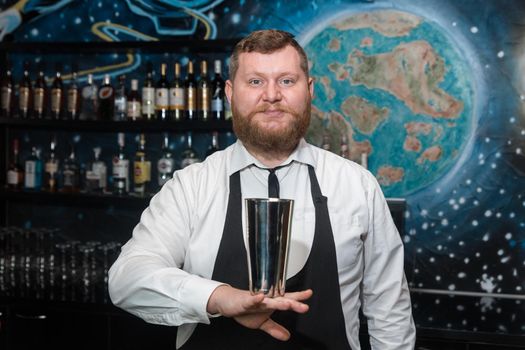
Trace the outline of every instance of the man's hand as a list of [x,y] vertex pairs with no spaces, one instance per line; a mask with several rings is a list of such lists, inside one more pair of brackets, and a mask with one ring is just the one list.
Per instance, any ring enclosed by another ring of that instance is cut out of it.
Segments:
[[312,290],[307,290],[299,292],[287,293],[281,297],[268,298],[261,294],[251,295],[249,291],[240,290],[227,285],[222,285],[214,290],[208,302],[207,311],[212,314],[220,313],[221,315],[234,318],[240,324],[251,329],[259,329],[267,333],[276,339],[284,341],[290,339],[290,334],[288,330],[281,325],[273,321],[270,317],[275,310],[288,310],[300,313],[304,313],[308,311],[308,305],[300,302],[312,297]]

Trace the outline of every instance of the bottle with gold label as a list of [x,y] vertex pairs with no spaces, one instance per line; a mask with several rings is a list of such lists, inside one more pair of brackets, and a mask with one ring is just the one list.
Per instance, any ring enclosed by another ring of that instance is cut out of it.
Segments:
[[61,76],[60,67],[58,64],[56,68],[56,73],[51,89],[51,119],[61,119],[64,111],[64,102],[65,100],[63,84]]
[[19,116],[24,119],[29,118],[32,111],[33,97],[32,82],[29,73],[29,62],[24,62],[24,68],[22,80],[20,81],[19,88]]
[[170,95],[169,100],[171,119],[177,121],[181,120],[185,117],[183,116],[185,107],[185,91],[183,83],[181,80],[181,68],[180,63],[176,62],[174,66],[175,76],[170,88]]
[[167,78],[167,65],[162,62],[160,72],[160,77],[156,85],[155,90],[155,106],[156,116],[157,120],[165,121],[169,119],[169,84]]
[[211,111],[210,82],[208,78],[208,74],[207,61],[203,60],[200,65],[200,76],[197,89],[198,93],[198,111],[199,119],[206,121],[210,119]]
[[145,135],[140,133],[138,148],[136,152],[133,166],[134,170],[134,190],[135,194],[141,195],[145,195],[148,186],[151,180],[151,163],[146,154],[145,143]]
[[188,120],[197,120],[197,85],[195,80],[194,73],[193,62],[189,60],[188,65],[188,70],[185,83],[185,96],[186,118]]
[[67,119],[74,120],[79,119],[80,109],[80,105],[81,101],[79,88],[77,82],[77,74],[76,69],[72,73],[72,77],[69,85],[67,89]]
[[47,85],[44,74],[44,67],[41,65],[38,74],[38,76],[35,82],[33,98],[33,118],[39,119],[43,119],[47,117],[48,97],[49,92]]
[[14,80],[11,68],[7,67],[5,71],[5,75],[3,77],[1,85],[1,115],[4,117],[11,117],[13,113],[14,106],[15,100],[14,86],[15,86]]

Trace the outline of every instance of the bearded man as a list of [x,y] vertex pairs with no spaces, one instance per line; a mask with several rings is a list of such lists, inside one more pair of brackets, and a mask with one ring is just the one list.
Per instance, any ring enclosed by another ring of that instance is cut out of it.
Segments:
[[[230,78],[226,84],[226,94],[232,106],[234,130],[238,139],[235,144],[210,156],[204,161],[175,172],[174,176],[152,200],[110,271],[109,289],[113,303],[150,323],[178,326],[177,349],[360,349],[359,339],[360,309],[367,320],[372,349],[414,349],[415,335],[410,298],[404,271],[403,246],[378,183],[370,173],[357,164],[307,143],[304,139],[309,123],[314,84],[309,74],[307,55],[291,34],[278,30],[260,30],[252,33],[237,44],[230,60]],[[248,271],[243,229],[246,225],[242,203],[245,198],[260,198],[276,196],[268,192],[269,176],[277,176],[280,197],[295,200],[287,271],[286,292],[283,296],[270,297],[248,292]]]

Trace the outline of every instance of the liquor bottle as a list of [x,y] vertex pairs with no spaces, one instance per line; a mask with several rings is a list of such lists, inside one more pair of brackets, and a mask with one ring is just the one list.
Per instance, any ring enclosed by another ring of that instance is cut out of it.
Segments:
[[49,93],[47,84],[45,79],[44,72],[44,67],[41,65],[38,74],[38,76],[35,82],[33,104],[33,118],[39,119],[43,119],[47,117],[48,95]]
[[197,100],[198,104],[198,111],[199,119],[206,121],[210,119],[211,111],[210,81],[208,80],[208,76],[207,61],[202,59],[200,66],[200,76],[198,84],[197,92],[198,96]]
[[186,118],[188,120],[197,120],[197,85],[195,80],[194,73],[193,62],[189,60],[188,65],[188,70],[185,82],[185,96]]
[[115,109],[114,114],[114,120],[122,121],[126,120],[127,108],[127,100],[126,83],[126,79],[125,75],[119,75],[119,82],[117,88],[115,92],[115,101],[114,105]]
[[102,192],[106,189],[107,185],[107,169],[106,165],[100,158],[101,149],[102,148],[98,147],[93,148],[94,155],[94,159],[88,166],[86,170],[85,179],[85,188],[87,192]]
[[61,66],[57,65],[55,78],[52,84],[51,91],[51,119],[61,119],[63,114],[64,104],[64,93],[63,84],[61,76],[60,67]]
[[56,192],[58,187],[59,163],[59,161],[56,155],[56,137],[53,136],[50,143],[49,156],[46,161],[44,167],[44,173],[43,190],[50,192]]
[[187,137],[187,142],[186,147],[182,152],[181,156],[182,156],[180,167],[182,169],[194,163],[197,163],[201,161],[198,156],[196,151],[193,149],[192,140],[192,136],[191,132],[188,132]]
[[171,119],[177,121],[184,119],[183,115],[185,106],[185,93],[184,86],[181,80],[180,75],[180,63],[175,63],[175,68],[174,66],[175,74],[174,79],[171,85],[170,90],[170,96],[169,100],[170,108]]
[[155,90],[152,77],[153,73],[152,70],[151,65],[148,65],[148,71],[142,87],[142,113],[143,119],[150,120],[154,119],[155,113]]
[[342,134],[341,136],[340,149],[340,156],[347,159],[350,159],[350,154],[349,147],[346,134]]
[[32,152],[29,158],[26,160],[25,164],[24,187],[28,190],[41,190],[42,182],[42,161],[40,158],[40,150],[36,147],[32,147]]
[[218,138],[219,134],[217,131],[213,131],[212,134],[212,138],[211,143],[207,151],[206,152],[206,157],[210,155],[219,150],[219,145]]
[[81,99],[80,101],[80,94],[77,82],[77,72],[73,70],[72,74],[72,78],[70,83],[67,89],[67,119],[75,120],[79,118]]
[[80,167],[77,161],[75,154],[75,146],[71,142],[69,156],[64,160],[63,169],[63,185],[61,189],[62,192],[78,192],[80,188]]
[[94,81],[92,74],[88,74],[87,80],[87,84],[82,88],[82,100],[81,111],[79,119],[84,120],[93,120],[97,119],[98,107],[98,87]]
[[131,79],[131,89],[127,98],[127,120],[136,120],[141,119],[141,97],[138,92],[138,79]]
[[11,117],[13,113],[14,105],[15,101],[14,86],[15,86],[11,68],[8,67],[2,81],[1,88],[1,111],[3,117]]
[[104,75],[103,83],[100,87],[99,92],[98,90],[99,104],[98,115],[100,120],[108,121],[113,120],[115,99],[115,94],[113,86],[111,84],[111,79],[109,73]]
[[171,152],[169,148],[169,137],[167,133],[165,133],[163,138],[163,142],[161,150],[161,156],[157,162],[158,178],[158,186],[160,187],[164,185],[168,180],[172,178],[175,165],[175,161]]
[[169,85],[168,81],[166,77],[166,71],[167,67],[165,63],[161,63],[160,77],[156,85],[155,92],[155,108],[157,120],[162,120],[164,121],[169,119]]
[[118,150],[117,154],[113,158],[112,164],[113,168],[112,170],[113,182],[113,193],[119,195],[125,194],[129,192],[130,175],[129,172],[129,159],[127,159],[124,151],[125,145],[125,133],[118,133]]
[[145,138],[144,134],[140,134],[138,148],[135,154],[134,165],[133,163],[134,171],[134,192],[137,194],[142,195],[146,194],[146,192],[148,185],[151,180],[151,164],[146,155],[145,144]]
[[33,98],[32,84],[31,79],[29,73],[29,63],[25,62],[24,65],[23,77],[19,84],[19,117],[24,119],[28,119],[32,110]]
[[24,173],[19,161],[19,139],[13,139],[12,146],[12,160],[9,166],[7,173],[7,184],[9,188],[14,189],[21,189],[24,178]]
[[211,107],[212,119],[220,120],[224,120],[224,93],[225,83],[222,77],[221,60],[214,60],[214,68],[215,74],[211,82],[211,94],[212,92],[211,101]]

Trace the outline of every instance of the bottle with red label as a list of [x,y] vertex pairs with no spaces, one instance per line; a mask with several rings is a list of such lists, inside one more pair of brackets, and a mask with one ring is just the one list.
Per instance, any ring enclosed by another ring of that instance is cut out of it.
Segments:
[[115,104],[114,105],[115,92],[113,87],[111,84],[111,79],[109,74],[105,74],[103,81],[103,83],[100,87],[98,92],[99,102],[99,110],[98,112],[100,120],[104,120],[106,121],[113,120]]

